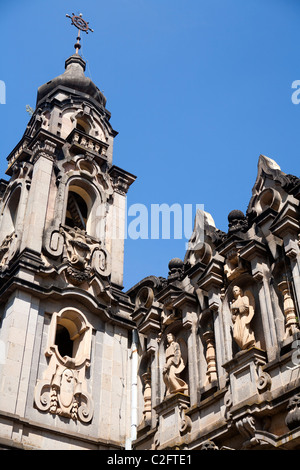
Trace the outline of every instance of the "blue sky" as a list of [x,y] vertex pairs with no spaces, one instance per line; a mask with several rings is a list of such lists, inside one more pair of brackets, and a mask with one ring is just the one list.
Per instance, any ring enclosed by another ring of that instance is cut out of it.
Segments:
[[[276,160],[284,172],[299,176],[299,160],[300,106],[292,103],[292,82],[300,79],[300,0],[132,0],[86,1],[0,0],[1,52],[0,78],[6,85],[6,104],[0,104],[0,178],[6,178],[6,157],[22,137],[29,118],[25,105],[35,107],[37,87],[64,72],[64,61],[72,54],[77,31],[65,15],[82,13],[95,31],[83,36],[81,53],[87,62],[87,74],[106,95],[112,125],[119,133],[114,144],[114,164],[138,176],[128,194],[128,206],[138,203],[150,208],[152,204],[204,204],[204,209],[212,215],[218,228],[227,232],[227,215],[233,209],[246,211],[256,176],[259,155],[263,154]],[[186,240],[127,239],[125,245],[124,290],[148,275],[167,276],[169,260],[174,257],[184,258]]]

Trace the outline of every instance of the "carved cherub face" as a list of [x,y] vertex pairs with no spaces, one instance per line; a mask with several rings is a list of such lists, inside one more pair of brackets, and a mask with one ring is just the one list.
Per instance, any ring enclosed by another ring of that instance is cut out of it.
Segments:
[[74,375],[72,371],[68,369],[65,369],[62,375],[62,380],[64,380],[69,383],[72,383],[70,382],[74,381]]

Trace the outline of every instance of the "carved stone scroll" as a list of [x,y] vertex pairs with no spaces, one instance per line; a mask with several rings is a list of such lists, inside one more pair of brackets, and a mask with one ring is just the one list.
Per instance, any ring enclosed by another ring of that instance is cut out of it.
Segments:
[[82,385],[78,379],[78,372],[60,365],[57,370],[50,380],[43,380],[38,383],[35,390],[35,406],[41,411],[48,411],[53,414],[57,414],[71,419],[75,421],[78,419],[82,422],[87,423],[91,421],[93,414],[93,403],[91,397],[87,392],[82,390]]
[[9,235],[6,236],[2,243],[0,247],[0,266],[3,270],[7,266],[11,259],[14,257],[18,250],[18,241],[17,236],[15,232],[14,232]]

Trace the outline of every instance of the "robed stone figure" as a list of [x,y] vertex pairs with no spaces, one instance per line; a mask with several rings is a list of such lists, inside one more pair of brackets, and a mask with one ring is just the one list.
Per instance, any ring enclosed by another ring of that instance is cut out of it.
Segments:
[[255,310],[254,300],[253,296],[250,291],[245,292],[245,295],[239,286],[233,286],[233,293],[234,299],[231,303],[230,307],[232,315],[233,329],[233,335],[234,339],[241,350],[245,350],[250,348],[255,345],[255,339],[254,334],[250,326],[250,323],[254,315],[254,308]]
[[180,373],[184,370],[186,363],[186,358],[183,350],[183,355],[182,353],[182,349],[179,343],[175,341],[175,337],[171,332],[167,336],[167,340],[168,344],[166,350],[166,358],[165,365],[163,371],[163,379],[166,386],[166,395],[168,395],[180,392],[183,393],[188,390],[188,386],[184,380],[179,377]]

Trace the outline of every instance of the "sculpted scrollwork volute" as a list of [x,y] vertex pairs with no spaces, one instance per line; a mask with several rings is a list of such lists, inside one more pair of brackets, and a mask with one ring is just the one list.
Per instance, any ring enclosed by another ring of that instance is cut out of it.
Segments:
[[67,368],[59,365],[56,372],[53,376],[51,381],[47,380],[43,380],[38,383],[35,389],[35,403],[37,408],[41,411],[48,411],[53,414],[57,414],[71,419],[75,421],[78,419],[82,422],[89,423],[93,416],[93,403],[89,393],[86,391],[82,390],[82,385],[78,379],[78,371]]
[[9,235],[6,236],[2,243],[0,247],[0,267],[2,270],[6,268],[8,264],[12,259],[18,251],[19,245],[17,234],[14,232]]
[[49,230],[46,234],[44,244],[44,248],[47,255],[56,258],[62,257],[62,261],[65,266],[66,277],[70,283],[76,286],[89,281],[94,274],[106,278],[110,275],[111,269],[110,255],[101,242],[88,235],[86,231],[80,229],[61,226],[61,228]]
[[190,417],[186,415],[186,411],[188,408],[189,407],[185,404],[181,404],[179,409],[180,413],[181,421],[179,430],[181,435],[182,435],[190,431],[192,427],[192,421]]
[[227,391],[224,396],[224,401],[225,411],[224,416],[227,421],[231,420],[232,415],[230,411],[231,408],[233,404],[233,401],[232,394],[230,386],[229,387]]
[[135,302],[135,308],[137,309],[141,307],[148,309],[152,306],[154,299],[154,294],[153,289],[147,286],[144,286],[138,291]]

